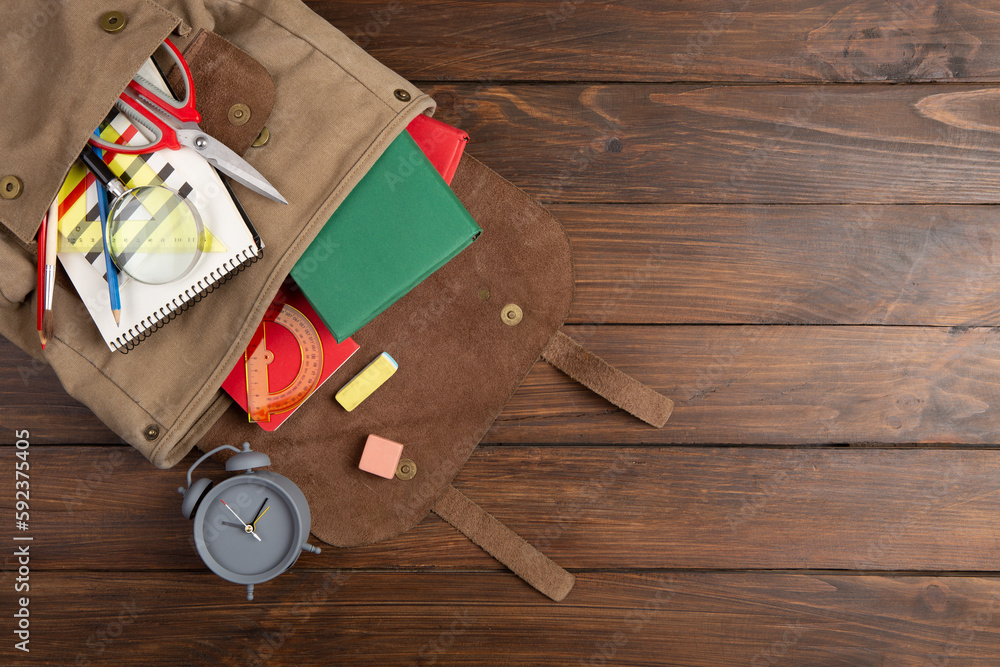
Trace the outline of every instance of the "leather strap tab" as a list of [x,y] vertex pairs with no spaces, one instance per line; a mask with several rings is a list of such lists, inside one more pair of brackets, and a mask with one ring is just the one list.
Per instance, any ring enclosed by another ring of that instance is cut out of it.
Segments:
[[[202,117],[200,125],[204,131],[223,143],[239,155],[245,155],[259,135],[271,113],[276,97],[275,83],[263,65],[230,42],[213,32],[201,30],[184,52],[196,89],[196,107]],[[183,90],[182,75],[175,67],[166,75],[175,92]]]
[[556,564],[451,485],[437,502],[432,510],[534,588],[557,602],[563,600],[573,587],[575,582],[574,576]]
[[557,331],[542,352],[542,357],[551,365],[627,412],[647,423],[658,428],[663,427],[671,415],[674,405],[672,401],[618,369],[610,365],[601,358],[584,348],[561,331]]

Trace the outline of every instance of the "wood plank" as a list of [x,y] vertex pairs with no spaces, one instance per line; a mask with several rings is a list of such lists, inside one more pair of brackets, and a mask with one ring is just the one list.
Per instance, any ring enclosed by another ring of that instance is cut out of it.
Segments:
[[468,151],[544,203],[573,202],[614,203],[995,203],[1000,197],[1000,126],[993,113],[999,93],[971,85],[871,86],[806,86],[576,85],[506,85],[438,84],[427,89],[440,104],[436,117],[466,129],[472,138]]
[[[485,443],[758,444],[836,444],[841,443],[930,444],[949,443],[987,445],[996,443],[998,416],[995,398],[1000,370],[1000,329],[860,326],[653,326],[583,325],[566,327],[568,333],[607,360],[676,401],[676,409],[664,429],[654,429],[630,417],[539,360],[484,438]],[[30,404],[12,392],[0,419],[0,444],[13,443],[13,429],[27,428],[37,433],[38,445],[115,440],[95,418],[60,409],[76,403],[51,386],[44,407],[32,412]]]
[[1000,75],[1000,14],[985,0],[925,2],[889,5],[876,2],[793,0],[759,3],[740,0],[658,3],[645,0],[513,2],[490,2],[362,0],[351,2],[313,0],[307,4],[379,60],[408,78],[424,80],[665,81],[893,81],[920,82],[949,80],[996,81]]
[[15,431],[26,429],[38,435],[37,444],[123,443],[124,441],[102,423],[91,410],[68,395],[65,391],[51,367],[30,357],[5,338],[0,337],[0,444],[12,444],[16,441]]
[[995,328],[939,328],[863,326],[582,326],[564,327],[567,333],[597,354],[675,401],[675,409],[664,429],[653,429],[619,410],[543,362],[537,363],[484,438],[485,443],[747,444],[934,443],[994,444],[1000,418],[997,383],[1000,378],[1000,331]]
[[994,286],[1000,281],[1000,258],[993,253],[1000,245],[1000,211],[990,206],[768,206],[698,205],[650,206],[562,204],[551,208],[567,229],[576,265],[576,291],[569,323],[659,323],[894,324],[903,325],[968,326],[1000,324],[1000,305],[996,303]]
[[[997,307],[991,297],[998,270],[994,250],[997,240],[996,210],[975,206],[685,206],[559,205],[554,208],[570,235],[577,267],[577,290],[570,323],[739,323],[932,324],[940,326],[997,325]],[[7,341],[0,341],[0,425],[6,433],[0,440],[9,443],[13,429],[38,429],[49,443],[122,442],[82,405],[65,395],[51,369],[23,354]]]
[[[453,0],[313,2],[308,3],[383,60],[436,95],[441,117],[472,132],[470,152],[554,208],[565,219],[578,259],[578,294],[567,333],[678,402],[668,427],[656,431],[626,416],[540,362],[455,482],[459,488],[579,577],[566,603],[551,604],[434,515],[398,539],[361,549],[306,554],[291,572],[258,588],[255,602],[208,572],[195,555],[176,491],[193,456],[172,471],[157,471],[116,437],[62,391],[51,372],[0,341],[0,443],[13,442],[15,428],[32,430],[32,655],[0,647],[0,664],[184,664],[865,665],[995,665],[1000,654],[1000,577],[996,576],[997,382],[1000,331],[992,302],[1000,92],[982,85],[1000,77],[1000,12],[982,0],[882,4],[869,0],[746,2],[742,0],[470,3]],[[15,612],[15,560],[10,549],[0,559],[7,614]],[[915,444],[919,449],[808,447],[810,443]],[[934,82],[922,86],[776,85],[819,82]],[[13,494],[0,501],[9,545],[13,530]],[[0,476],[14,477],[10,447],[0,459]],[[717,443],[798,445],[792,448],[718,447]]]
[[[31,581],[31,664],[255,665],[270,664],[321,664],[378,665],[449,664],[472,665],[687,665],[710,666],[795,664],[800,665],[995,665],[1000,645],[1000,582],[988,578],[860,576],[829,574],[726,573],[581,573],[567,601],[556,605],[504,574],[291,572],[257,588],[254,602],[241,601],[241,590],[206,573],[125,573],[88,572],[38,573]],[[16,652],[9,641],[0,652],[9,661]]]
[[[456,479],[457,487],[561,565],[574,569],[821,569],[877,571],[996,571],[995,518],[1000,511],[996,480],[1000,472],[1000,452],[959,450],[792,449],[720,448],[484,447],[478,449]],[[38,548],[31,562],[34,571],[106,569],[109,554],[130,554],[128,560],[113,563],[118,571],[203,570],[192,543],[191,523],[180,516],[178,488],[194,455],[171,471],[154,470],[136,451],[126,447],[37,447],[31,450],[31,517],[29,534]],[[501,571],[501,565],[433,514],[413,529],[385,543],[347,550],[324,546],[322,555],[304,554],[297,567],[371,570],[422,569]],[[6,495],[0,510],[8,541],[13,532],[13,494]],[[218,464],[208,462],[198,471],[219,482],[227,476]],[[0,476],[13,480],[14,456],[0,456]],[[10,570],[15,559],[7,552],[0,566]]]
[[[972,206],[654,205],[644,206],[562,204],[551,207],[570,235],[576,267],[576,295],[569,323],[704,323],[891,324],[949,326],[997,325],[1000,308],[994,303],[992,285],[1000,276],[994,249],[1000,237],[1000,212],[991,207]],[[45,366],[29,358],[7,359],[0,362],[19,382],[12,400],[22,396],[36,406],[52,385],[40,375]]]

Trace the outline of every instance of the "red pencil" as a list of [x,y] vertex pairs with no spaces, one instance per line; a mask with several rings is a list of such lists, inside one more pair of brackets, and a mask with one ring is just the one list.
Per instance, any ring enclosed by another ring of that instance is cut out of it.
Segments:
[[46,233],[48,217],[47,212],[41,223],[38,235],[38,274],[37,278],[38,282],[37,295],[37,328],[42,348],[45,348],[46,341],[43,332],[43,321],[45,301],[45,282],[44,278],[46,257],[45,250]]

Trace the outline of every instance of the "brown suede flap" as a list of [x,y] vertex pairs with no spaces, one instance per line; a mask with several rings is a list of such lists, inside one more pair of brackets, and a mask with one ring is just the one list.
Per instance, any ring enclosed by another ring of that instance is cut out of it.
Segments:
[[[222,37],[212,32],[201,30],[184,52],[195,86],[195,105],[202,118],[199,124],[204,131],[241,155],[245,154],[262,130],[275,102],[275,84],[267,70],[256,60]],[[179,94],[185,89],[179,72],[175,66],[168,74],[167,78],[172,88]]]
[[[198,445],[206,450],[219,444],[249,442],[253,448],[271,455],[272,469],[296,481],[310,503],[313,519],[312,532],[326,543],[346,547],[378,542],[404,532],[420,521],[441,496],[567,316],[572,298],[573,280],[570,247],[560,223],[532,199],[467,154],[461,161],[452,187],[484,231],[477,241],[352,337],[361,349],[276,431],[269,434],[247,420],[247,414],[233,404]],[[414,461],[418,472],[412,480],[382,479],[357,468],[367,435],[374,433],[404,445],[403,457]],[[338,389],[384,350],[400,364],[397,373],[353,412],[348,413],[332,399]],[[515,303],[524,317],[512,327],[501,316]]]

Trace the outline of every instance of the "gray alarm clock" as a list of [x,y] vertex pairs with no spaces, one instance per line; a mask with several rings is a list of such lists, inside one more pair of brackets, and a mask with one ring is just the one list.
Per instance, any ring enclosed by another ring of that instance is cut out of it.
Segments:
[[[292,566],[303,550],[319,554],[321,549],[307,544],[311,525],[310,511],[304,495],[291,480],[275,472],[254,470],[271,464],[267,454],[252,451],[248,443],[244,443],[242,451],[230,445],[222,445],[203,455],[192,465],[187,474],[188,487],[177,489],[183,496],[182,513],[185,518],[193,519],[194,539],[199,556],[212,571],[225,580],[247,586],[247,599],[252,601],[254,585],[271,580]],[[194,470],[203,460],[224,449],[230,449],[238,453],[226,461],[226,470],[243,472],[214,486],[209,479],[190,480]]]

